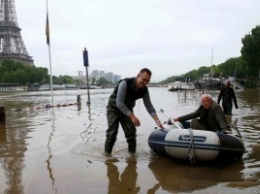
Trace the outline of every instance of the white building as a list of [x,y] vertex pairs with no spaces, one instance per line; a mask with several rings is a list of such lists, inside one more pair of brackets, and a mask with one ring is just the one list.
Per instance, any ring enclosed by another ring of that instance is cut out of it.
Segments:
[[73,76],[71,77],[75,80],[78,80],[82,82],[86,82],[86,76],[84,76],[83,71],[78,71],[78,75],[77,76]]
[[107,72],[109,73],[105,73],[105,79],[113,83],[114,83],[114,79],[113,74],[112,72]]
[[114,82],[112,83],[116,83],[121,80],[121,76],[119,75],[114,75]]
[[100,79],[101,77],[105,78],[105,71],[100,71]]
[[78,71],[78,75],[79,77],[83,77],[83,71]]
[[100,77],[100,75],[99,70],[92,70],[91,78],[92,77],[93,79],[94,77],[96,81],[98,81]]

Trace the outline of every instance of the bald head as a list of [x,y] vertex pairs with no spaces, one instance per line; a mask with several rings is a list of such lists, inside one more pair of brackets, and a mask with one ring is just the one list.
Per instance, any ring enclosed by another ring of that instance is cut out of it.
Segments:
[[225,84],[227,86],[225,87],[230,87],[231,85],[231,84],[230,80],[227,80]]
[[207,110],[210,109],[211,106],[213,101],[212,98],[212,96],[208,94],[203,94],[201,97],[201,103],[203,107]]

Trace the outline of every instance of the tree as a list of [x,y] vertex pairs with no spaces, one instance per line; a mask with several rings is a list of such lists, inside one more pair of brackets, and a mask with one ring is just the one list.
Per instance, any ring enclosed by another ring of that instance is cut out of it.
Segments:
[[[5,59],[7,60],[2,60],[0,66],[0,83],[16,83],[21,85],[25,85],[33,83],[48,83],[49,81],[48,69],[46,68],[40,67],[36,67],[32,65],[24,64],[13,60]],[[59,82],[64,83],[73,83],[73,81],[71,77],[67,76],[60,76],[59,81]]]
[[98,83],[102,85],[103,84],[111,84],[111,82],[107,80],[103,77],[101,77],[100,79],[99,77]]
[[257,26],[250,31],[252,32],[248,34],[247,33],[243,39],[242,37],[242,43],[243,45],[241,49],[241,53],[242,57],[245,62],[246,66],[246,70],[247,78],[246,87],[253,87],[253,88],[257,87],[257,83],[259,78],[260,62],[260,27],[259,25]]
[[59,77],[55,76],[53,76],[53,83],[56,84],[71,84],[75,83],[73,79],[71,79],[73,78],[67,75],[62,76],[60,75]]
[[91,82],[93,84],[97,83],[96,82],[96,78],[94,77],[92,77]]
[[219,65],[218,64],[218,69],[219,73],[223,73],[224,76],[233,76],[239,79],[244,79],[245,77],[244,67],[245,63],[242,57],[235,57],[227,60]]

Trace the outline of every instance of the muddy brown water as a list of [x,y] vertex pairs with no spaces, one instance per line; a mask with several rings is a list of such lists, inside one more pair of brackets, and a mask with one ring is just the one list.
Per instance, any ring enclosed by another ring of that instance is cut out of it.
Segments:
[[[54,91],[54,106],[59,104],[64,106],[47,109],[43,107],[51,101],[50,92],[24,92],[0,93],[0,106],[4,106],[6,111],[6,125],[0,124],[0,193],[7,194],[81,194],[85,193],[96,194],[101,194],[105,193],[114,194],[138,193],[143,194],[162,193],[200,193],[215,194],[232,193],[236,194],[243,193],[260,194],[260,90],[252,90],[236,91],[239,109],[234,109],[230,122],[238,126],[243,138],[246,150],[242,160],[225,166],[211,165],[202,165],[192,166],[188,163],[166,158],[151,152],[147,142],[150,132],[154,130],[155,124],[146,111],[143,104],[142,100],[138,100],[134,111],[141,121],[141,125],[138,129],[137,134],[138,143],[136,156],[130,156],[127,152],[127,145],[122,130],[119,130],[118,138],[113,150],[112,157],[103,156],[105,133],[107,127],[106,114],[106,104],[112,89],[90,90],[90,98],[91,104],[87,106],[87,90]],[[167,88],[149,88],[152,102],[157,110],[162,109],[173,118],[195,110],[199,104],[198,98],[200,94],[187,94],[186,99],[176,92],[169,92]],[[82,102],[81,106],[76,105],[77,95],[81,95]],[[217,99],[218,91],[211,91],[212,98]],[[162,113],[158,113],[161,120],[166,122],[167,118]]]

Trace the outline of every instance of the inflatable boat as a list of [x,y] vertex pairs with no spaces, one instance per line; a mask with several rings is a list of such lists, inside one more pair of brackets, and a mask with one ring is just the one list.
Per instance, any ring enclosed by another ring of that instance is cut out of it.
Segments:
[[170,121],[164,123],[164,129],[155,129],[150,135],[148,139],[148,143],[150,148],[154,151],[162,155],[168,156],[172,158],[183,159],[189,159],[191,163],[198,161],[211,161],[219,159],[223,159],[227,160],[234,159],[241,159],[242,156],[245,150],[241,135],[237,128],[233,126],[230,126],[231,131],[227,134],[222,132],[223,133],[218,133],[210,131],[198,130],[189,128],[189,122],[182,123],[178,123]]

